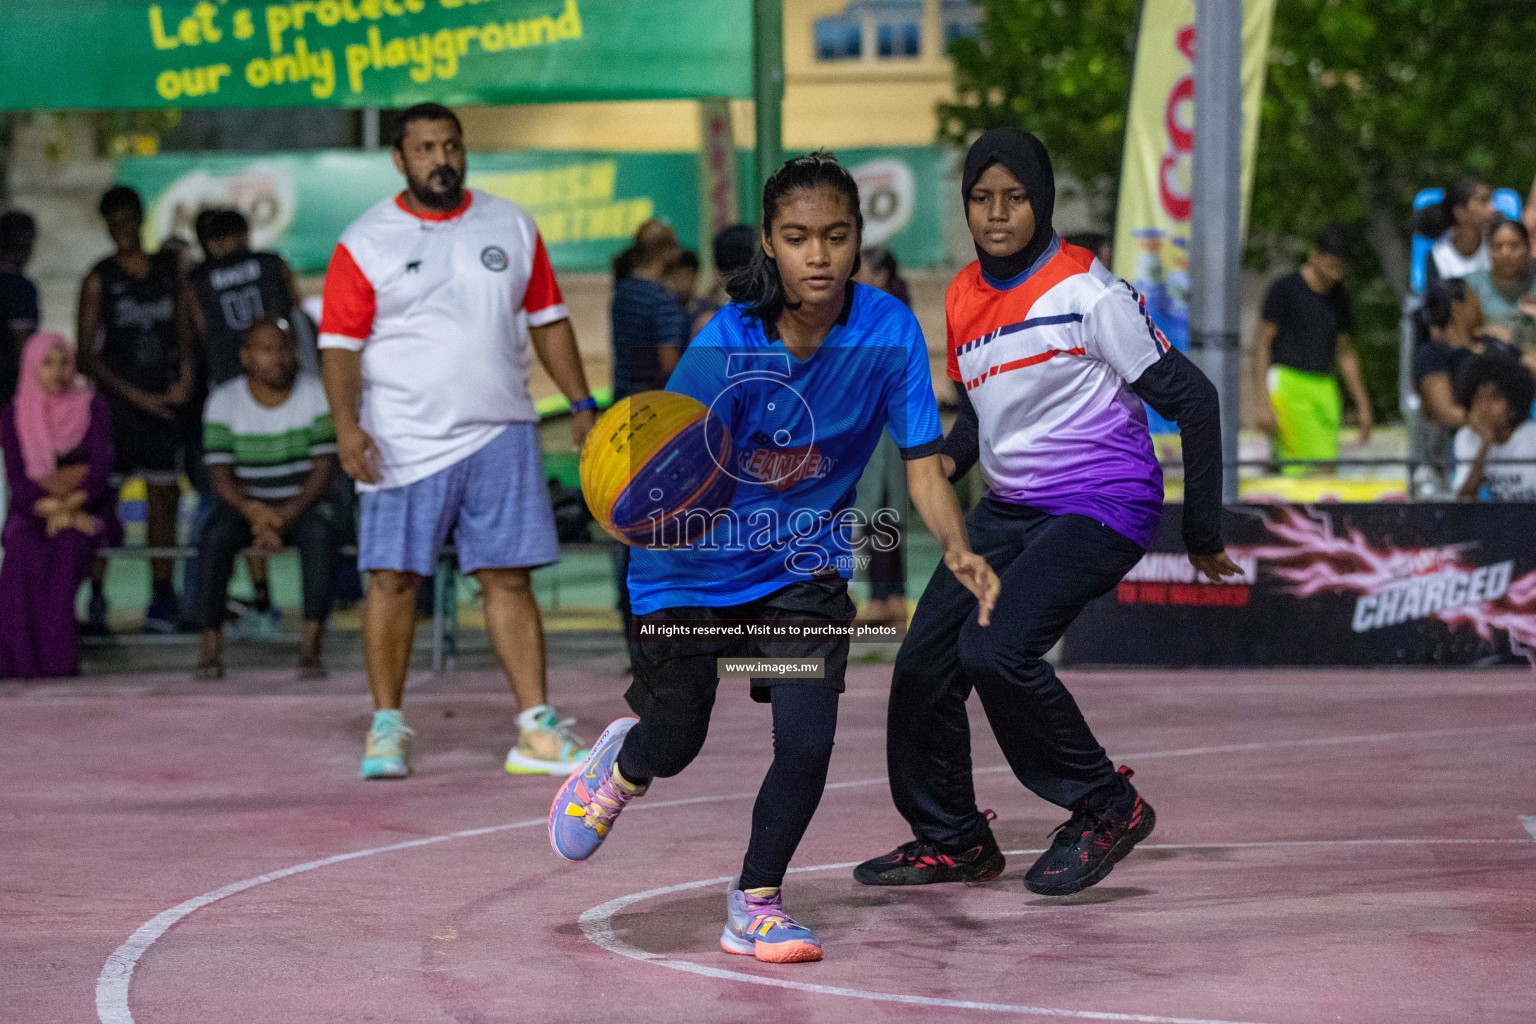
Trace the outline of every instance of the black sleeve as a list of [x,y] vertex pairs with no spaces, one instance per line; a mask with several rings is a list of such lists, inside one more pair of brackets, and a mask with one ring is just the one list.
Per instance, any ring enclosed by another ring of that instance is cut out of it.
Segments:
[[1418,345],[1412,360],[1412,374],[1416,391],[1426,376],[1438,372],[1449,372],[1449,362],[1442,347],[1427,343]]
[[940,437],[918,446],[897,448],[903,461],[912,461],[943,453],[944,439]]
[[1260,315],[1261,319],[1277,326],[1282,326],[1285,319],[1289,300],[1285,283],[1286,279],[1282,277],[1271,283],[1263,301]]
[[21,278],[25,288],[24,293],[25,297],[17,311],[17,319],[29,319],[35,323],[40,321],[40,312],[39,291],[35,283],[27,278]]
[[948,479],[953,483],[964,477],[979,459],[978,422],[976,413],[962,385],[956,385],[957,418],[949,434],[944,440],[941,454],[949,456],[954,462],[955,469]]
[[1334,290],[1336,297],[1338,328],[1341,333],[1353,335],[1354,327],[1352,311],[1352,302],[1349,292],[1341,285],[1335,285]]
[[1222,451],[1219,397],[1214,384],[1182,353],[1172,348],[1129,387],[1160,415],[1179,424],[1185,471],[1185,496],[1183,520],[1183,535],[1187,553],[1199,555],[1220,553],[1224,548],[1221,537],[1222,487]]

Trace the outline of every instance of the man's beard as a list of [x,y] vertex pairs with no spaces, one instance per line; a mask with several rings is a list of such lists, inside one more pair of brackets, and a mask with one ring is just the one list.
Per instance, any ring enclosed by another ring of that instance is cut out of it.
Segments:
[[424,179],[407,178],[408,187],[414,198],[423,205],[435,210],[448,211],[456,209],[463,200],[463,177],[454,167],[445,164],[433,169]]

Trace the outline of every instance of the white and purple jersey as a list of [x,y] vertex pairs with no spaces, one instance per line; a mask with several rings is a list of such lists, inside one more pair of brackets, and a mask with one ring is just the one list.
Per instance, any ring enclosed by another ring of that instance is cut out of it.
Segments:
[[948,376],[964,389],[977,414],[981,471],[993,497],[1055,514],[1079,514],[1093,518],[1147,548],[1162,514],[1163,481],[1148,429],[1144,405],[1127,387],[1170,350],[1168,342],[1147,316],[1142,299],[1129,284],[1110,273],[1088,250],[1056,241],[1033,267],[1008,281],[993,281],[973,262],[958,274],[947,291]]

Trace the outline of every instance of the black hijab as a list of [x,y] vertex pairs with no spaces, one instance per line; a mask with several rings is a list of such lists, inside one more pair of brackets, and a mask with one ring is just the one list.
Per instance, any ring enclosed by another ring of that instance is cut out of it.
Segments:
[[1028,269],[1048,248],[1054,236],[1052,221],[1055,193],[1054,175],[1048,153],[1038,138],[1029,132],[1012,128],[997,128],[983,133],[969,149],[964,166],[962,180],[962,200],[968,207],[970,191],[987,168],[999,163],[1020,182],[1032,207],[1035,219],[1035,232],[1028,244],[1017,253],[1004,257],[990,256],[978,245],[976,249],[982,270],[995,280],[1007,280]]

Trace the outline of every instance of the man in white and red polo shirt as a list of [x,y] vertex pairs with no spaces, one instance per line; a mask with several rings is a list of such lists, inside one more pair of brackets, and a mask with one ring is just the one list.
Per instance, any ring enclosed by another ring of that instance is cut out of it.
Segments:
[[595,417],[568,313],[533,218],[515,203],[464,187],[466,159],[460,122],[449,108],[425,103],[402,112],[393,139],[393,158],[408,187],[360,216],[343,234],[327,271],[320,338],[324,382],[334,418],[340,461],[360,490],[359,568],[370,571],[365,603],[366,667],[375,710],[360,774],[366,779],[409,775],[409,736],[399,710],[413,643],[417,589],[433,573],[438,552],[451,534],[462,568],[481,584],[487,629],[521,707],[519,740],[506,756],[508,772],[566,773],[582,760],[586,750],[547,702],[542,624],[530,585],[530,569],[559,560],[529,381],[530,355],[535,354],[573,406],[573,440],[579,447]]

